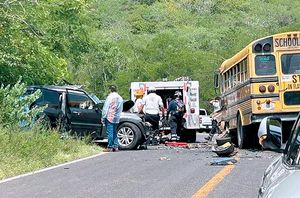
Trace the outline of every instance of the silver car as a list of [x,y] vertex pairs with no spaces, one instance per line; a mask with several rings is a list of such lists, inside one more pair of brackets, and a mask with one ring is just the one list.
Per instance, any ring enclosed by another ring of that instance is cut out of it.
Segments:
[[269,198],[283,198],[300,197],[300,147],[300,121],[299,115],[293,127],[289,138],[285,146],[281,143],[282,126],[280,118],[270,117],[264,118],[261,123],[259,128],[258,137],[260,138],[260,142],[263,148],[280,151],[282,155],[272,162],[266,170],[263,176],[261,185],[259,189],[258,197]]

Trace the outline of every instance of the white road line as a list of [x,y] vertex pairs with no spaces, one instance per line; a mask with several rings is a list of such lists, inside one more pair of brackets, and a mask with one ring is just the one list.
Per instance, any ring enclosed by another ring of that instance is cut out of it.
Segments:
[[12,177],[2,180],[0,180],[0,184],[10,181],[14,180],[28,176],[43,172],[58,168],[64,166],[79,162],[90,159],[100,156],[107,153],[103,152],[102,153],[91,156],[84,158],[72,161],[57,165],[46,168],[31,172],[16,176]]

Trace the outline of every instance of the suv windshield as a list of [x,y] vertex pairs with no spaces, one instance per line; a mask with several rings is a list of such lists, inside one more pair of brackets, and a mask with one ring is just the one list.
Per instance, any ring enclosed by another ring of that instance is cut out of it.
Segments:
[[92,94],[88,94],[91,99],[92,97],[92,99],[95,103],[96,104],[102,103],[101,102],[100,100],[96,95]]

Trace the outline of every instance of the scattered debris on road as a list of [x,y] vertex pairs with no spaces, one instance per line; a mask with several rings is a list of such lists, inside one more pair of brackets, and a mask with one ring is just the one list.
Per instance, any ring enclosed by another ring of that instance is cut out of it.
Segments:
[[165,157],[161,157],[158,159],[162,161],[165,160],[169,161],[171,159],[166,157]]
[[231,157],[221,157],[219,158],[214,160],[210,162],[210,165],[232,165],[238,162],[237,161],[237,160]]
[[188,148],[188,144],[185,142],[177,142],[173,141],[171,142],[166,142],[165,145],[168,146],[179,147]]

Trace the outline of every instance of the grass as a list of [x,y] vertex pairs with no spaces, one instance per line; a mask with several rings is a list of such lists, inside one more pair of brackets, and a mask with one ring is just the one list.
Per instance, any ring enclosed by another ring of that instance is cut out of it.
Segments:
[[0,180],[5,178],[22,174],[28,172],[51,166],[58,164],[92,155],[101,152],[101,148],[98,146],[89,144],[85,141],[73,139],[60,139],[59,134],[55,131],[46,131],[38,128],[25,132],[17,128],[5,129],[7,128],[0,127]]

